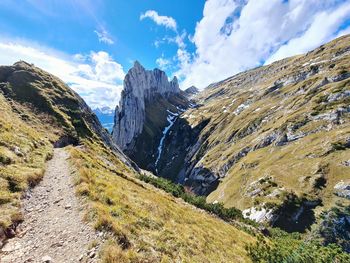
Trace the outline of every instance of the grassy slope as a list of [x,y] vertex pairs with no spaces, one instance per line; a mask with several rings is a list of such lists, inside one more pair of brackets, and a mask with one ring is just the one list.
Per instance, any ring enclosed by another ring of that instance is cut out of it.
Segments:
[[[128,261],[139,262],[243,262],[249,261],[244,250],[244,245],[254,241],[253,237],[220,220],[177,199],[135,178],[136,174],[127,167],[101,146],[94,143],[84,143],[84,148],[71,148],[72,163],[78,168],[77,175],[77,191],[80,195],[84,196],[91,202],[92,210],[88,217],[93,221],[96,229],[106,230],[113,235],[111,245],[105,249],[104,257],[112,262]],[[126,250],[121,251],[112,247],[122,247]]]
[[[0,92],[0,106],[1,110],[0,127],[0,221],[0,228],[8,228],[12,223],[16,223],[21,219],[21,215],[19,211],[21,193],[31,185],[35,185],[42,177],[45,169],[45,163],[52,153],[52,146],[48,139],[55,139],[55,135],[49,127],[42,126],[42,123],[37,123],[36,120],[31,118],[33,115],[28,109],[14,102],[12,104],[22,115],[15,113],[8,102]],[[27,118],[24,122],[22,118]],[[47,133],[48,129],[51,132]]]
[[[44,173],[46,161],[52,153],[52,143],[63,135],[78,136],[81,146],[70,148],[72,165],[76,168],[77,186],[77,193],[85,197],[88,205],[86,220],[93,221],[96,229],[105,231],[111,239],[105,247],[103,258],[105,262],[169,262],[179,260],[183,262],[250,262],[244,249],[245,245],[255,241],[253,237],[223,221],[191,206],[163,192],[136,179],[134,170],[125,165],[99,138],[89,126],[89,119],[94,117],[79,111],[80,98],[58,79],[39,69],[22,63],[17,69],[30,78],[11,81],[11,85],[1,83],[0,96],[0,107],[2,111],[0,122],[0,230],[14,225],[21,220],[20,207],[20,199],[25,190],[39,181]],[[31,94],[36,94],[39,98],[33,98]]]
[[[350,104],[349,97],[333,102],[328,102],[324,99],[331,94],[338,94],[350,89],[350,78],[320,86],[324,79],[349,74],[350,62],[349,55],[347,50],[350,36],[345,36],[313,51],[304,56],[297,56],[273,63],[272,65],[241,73],[206,90],[199,95],[198,100],[204,104],[200,108],[187,111],[183,117],[192,127],[205,120],[211,120],[199,137],[204,137],[209,130],[209,135],[202,144],[208,145],[206,149],[195,155],[192,160],[200,160],[198,164],[224,177],[217,190],[208,196],[208,201],[217,200],[224,203],[228,206],[235,206],[242,209],[253,206],[254,202],[271,202],[280,203],[283,198],[283,193],[275,198],[265,197],[276,188],[284,188],[283,192],[294,192],[300,196],[305,196],[310,199],[321,198],[326,208],[333,206],[336,202],[349,203],[346,199],[336,197],[333,193],[333,188],[336,183],[349,178],[350,168],[340,163],[350,159],[350,149],[340,150],[333,149],[336,143],[344,143],[350,134],[349,114],[343,114],[341,123],[335,124],[325,120],[313,120],[313,118],[325,113],[329,113],[341,107],[346,108]],[[274,131],[287,132],[287,128],[298,123],[303,123],[295,132],[312,132],[307,136],[282,146],[271,145],[251,152],[236,163],[225,172],[220,169],[241,150],[248,146],[253,147],[263,138]],[[249,184],[265,176],[271,176],[278,187],[268,187],[264,193],[255,198],[247,196]],[[279,79],[284,79],[303,71],[311,73],[306,79],[293,84],[286,85],[274,92],[267,93],[268,89],[274,86]],[[240,104],[250,101],[250,106],[238,115],[232,114]],[[314,186],[315,180],[321,176],[326,179],[326,187],[319,189]],[[250,127],[257,127],[255,131],[249,133]]]

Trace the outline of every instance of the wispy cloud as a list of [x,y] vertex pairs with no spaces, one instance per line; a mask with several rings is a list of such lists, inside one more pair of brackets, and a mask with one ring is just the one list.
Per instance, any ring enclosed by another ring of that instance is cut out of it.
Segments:
[[140,16],[140,20],[142,20],[146,18],[148,18],[152,20],[158,25],[164,26],[175,31],[177,30],[177,24],[175,19],[169,16],[165,16],[159,15],[156,11],[152,10],[148,10]]
[[177,45],[178,50],[175,56],[172,60],[166,58],[162,55],[160,58],[156,59],[156,63],[160,68],[164,70],[169,69],[172,65],[174,60],[177,60],[179,62],[179,66],[183,67],[188,64],[191,56],[186,50],[186,46],[185,41],[187,34],[184,29],[181,34],[177,29],[177,24],[174,18],[167,16],[160,16],[156,11],[152,10],[148,10],[143,14],[141,14],[140,19],[141,20],[148,18],[152,19],[156,24],[164,26],[173,30],[176,35],[172,37],[166,36],[161,39],[159,39],[154,42],[154,47],[159,48],[161,44],[167,43],[171,43]]
[[103,51],[95,52],[93,51],[88,54],[78,54],[71,56],[54,50],[50,50],[43,47],[39,47],[30,43],[2,40],[0,39],[0,64],[10,65],[19,60],[24,60],[37,66],[59,77],[78,93],[86,100],[90,107],[94,108],[107,106],[113,108],[117,105],[123,87],[122,84],[125,74],[123,68],[120,64],[113,60],[109,54]]
[[156,63],[160,69],[165,70],[168,68],[171,62],[167,59],[162,56],[163,57],[161,57],[157,59],[156,58]]
[[96,30],[94,31],[98,37],[99,42],[102,42],[106,44],[110,45],[114,44],[114,42],[109,33],[103,28],[100,30]]

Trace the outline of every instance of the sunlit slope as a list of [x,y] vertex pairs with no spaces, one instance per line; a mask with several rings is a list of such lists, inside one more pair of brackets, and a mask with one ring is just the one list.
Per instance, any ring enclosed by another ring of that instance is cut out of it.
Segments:
[[[177,169],[177,174],[185,169],[186,184],[199,193],[205,193],[207,189],[216,189],[207,197],[210,202],[218,201],[228,206],[234,206],[244,209],[266,203],[268,208],[277,204],[281,204],[290,193],[328,208],[339,202],[343,204],[349,203],[348,199],[339,197],[334,194],[334,186],[343,180],[349,180],[350,170],[349,164],[350,156],[350,36],[343,36],[306,54],[281,60],[269,65],[244,72],[210,86],[197,96],[198,107],[187,111],[182,115],[181,130],[175,124],[173,136],[168,137],[169,155],[173,150],[171,146],[181,144],[182,131],[191,131],[187,137],[195,135],[195,141],[187,146],[186,156],[179,152],[172,163],[167,164],[168,170]],[[178,167],[178,158],[183,158],[184,167]]]

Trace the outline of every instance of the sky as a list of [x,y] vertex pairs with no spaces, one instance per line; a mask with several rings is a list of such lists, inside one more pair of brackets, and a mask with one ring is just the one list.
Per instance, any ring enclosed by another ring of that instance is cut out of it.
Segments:
[[177,76],[182,90],[193,85],[201,89],[211,84],[248,69],[267,64],[286,57],[304,53],[342,35],[350,33],[350,0],[175,0],[169,1],[153,0],[0,0],[0,65],[8,65],[20,60],[30,62],[59,77],[82,96],[93,109],[107,107],[114,109],[118,102],[123,85],[124,76],[137,59],[146,69],[160,68],[165,71],[170,78]]

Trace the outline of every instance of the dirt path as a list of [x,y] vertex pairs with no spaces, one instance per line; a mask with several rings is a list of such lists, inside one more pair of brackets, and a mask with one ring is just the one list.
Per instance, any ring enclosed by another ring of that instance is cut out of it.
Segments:
[[68,161],[67,162],[68,154],[64,149],[55,149],[53,158],[48,162],[45,175],[41,183],[28,193],[26,198],[23,201],[24,222],[20,225],[20,232],[18,236],[9,240],[0,253],[0,263],[11,262],[57,262],[61,263],[72,262],[97,262],[97,248],[89,248],[96,238],[96,234],[91,227],[82,222],[83,213],[81,210],[81,205],[76,198]]

